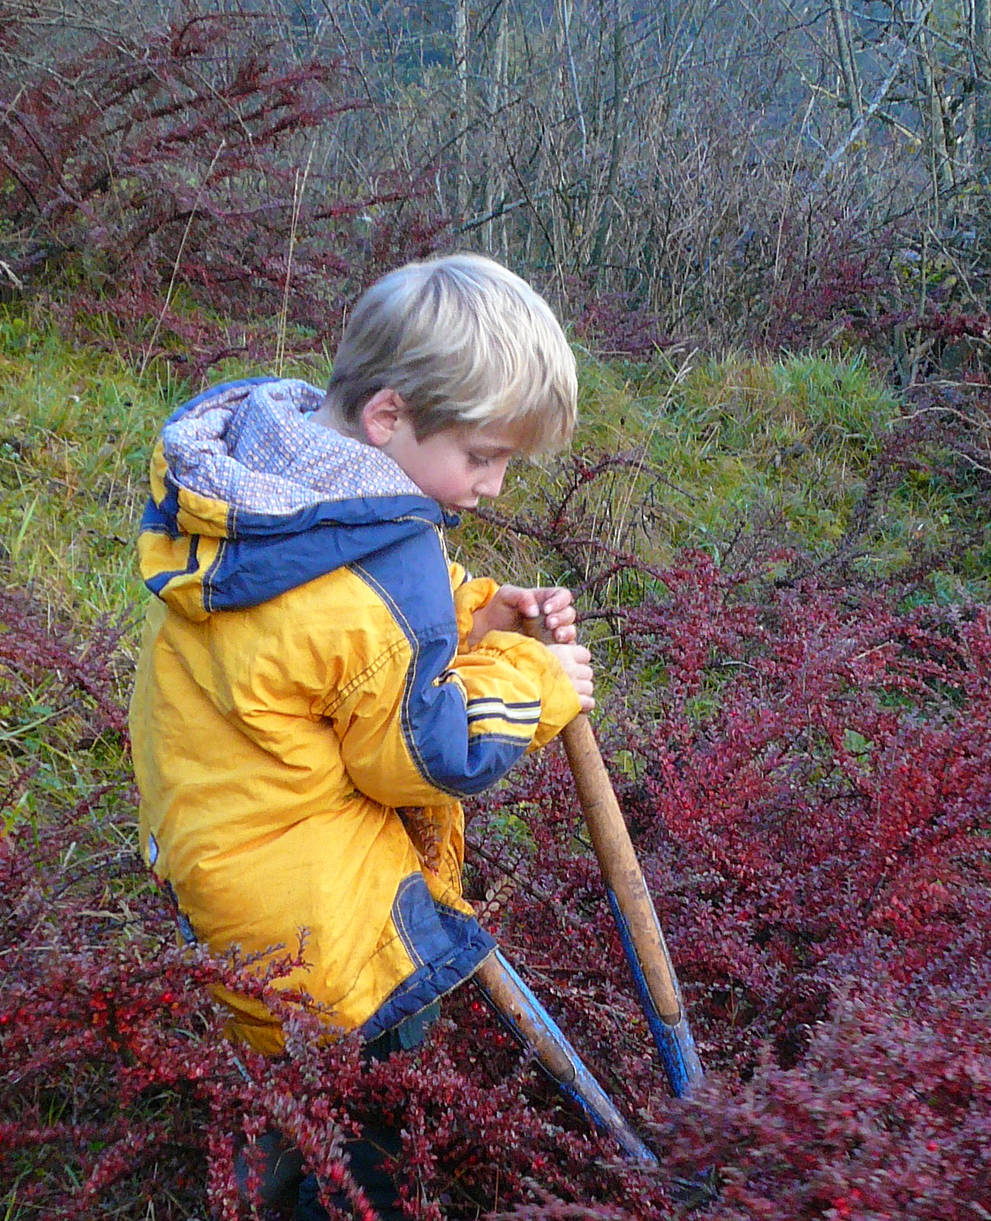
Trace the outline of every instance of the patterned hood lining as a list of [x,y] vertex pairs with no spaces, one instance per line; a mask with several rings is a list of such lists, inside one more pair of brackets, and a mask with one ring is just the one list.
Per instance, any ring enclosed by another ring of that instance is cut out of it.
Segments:
[[165,456],[172,478],[180,486],[199,495],[227,503],[236,512],[288,514],[322,503],[373,497],[423,494],[393,460],[376,449],[314,422],[309,416],[323,403],[324,392],[304,381],[290,379],[229,383],[215,388],[191,401],[163,427],[162,438]]

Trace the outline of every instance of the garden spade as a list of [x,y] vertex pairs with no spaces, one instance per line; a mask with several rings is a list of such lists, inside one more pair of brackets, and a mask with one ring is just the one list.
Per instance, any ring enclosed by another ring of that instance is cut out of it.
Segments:
[[[631,1128],[614,1104],[580,1059],[572,1046],[536,997],[500,951],[496,950],[482,964],[473,977],[478,987],[517,1039],[532,1049],[541,1065],[566,1095],[577,1102],[596,1125],[611,1135],[628,1159],[656,1167],[659,1160]],[[672,1182],[673,1198],[688,1208],[706,1206],[717,1197],[716,1176],[709,1170],[688,1179],[675,1178]]]

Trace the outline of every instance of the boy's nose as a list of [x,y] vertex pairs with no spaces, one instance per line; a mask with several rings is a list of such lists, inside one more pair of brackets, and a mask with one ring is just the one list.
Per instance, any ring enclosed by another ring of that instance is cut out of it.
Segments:
[[497,497],[501,490],[506,473],[509,459],[492,462],[485,470],[475,488],[478,495],[490,498]]

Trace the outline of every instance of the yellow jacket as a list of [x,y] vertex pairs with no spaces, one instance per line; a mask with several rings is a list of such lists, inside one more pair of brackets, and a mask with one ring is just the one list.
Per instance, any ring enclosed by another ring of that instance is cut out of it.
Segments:
[[[514,633],[491,632],[470,650],[465,643],[475,610],[493,596],[494,582],[469,579],[445,557],[442,513],[385,454],[308,421],[323,393],[302,382],[255,379],[217,387],[180,408],[165,425],[151,462],[152,493],[138,542],[142,576],[157,597],[149,608],[131,707],[134,764],[141,795],[140,832],[146,860],[175,893],[184,935],[220,952],[235,946],[264,962],[278,945],[294,950],[304,930],[306,966],[278,982],[281,989],[302,989],[327,1009],[331,1026],[373,1037],[418,1012],[468,977],[495,947],[462,896],[463,818],[458,799],[494,784],[524,752],[551,739],[580,709],[573,688],[551,652]],[[268,1053],[282,1050],[282,1029],[266,1009],[245,997],[224,994],[233,1014],[232,1033]]]

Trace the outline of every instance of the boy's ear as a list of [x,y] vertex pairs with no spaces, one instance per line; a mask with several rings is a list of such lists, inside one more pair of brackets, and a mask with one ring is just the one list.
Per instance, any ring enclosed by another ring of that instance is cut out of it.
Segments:
[[365,404],[361,412],[361,426],[368,443],[376,447],[387,445],[400,421],[406,413],[406,404],[397,392],[390,388],[383,388],[375,393]]

